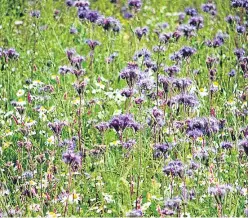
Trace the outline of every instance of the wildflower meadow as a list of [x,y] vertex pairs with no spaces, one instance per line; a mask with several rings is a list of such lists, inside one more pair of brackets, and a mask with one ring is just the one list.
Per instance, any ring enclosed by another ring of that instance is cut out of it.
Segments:
[[180,217],[247,217],[248,211],[248,76],[248,0],[54,0],[0,0],[0,217]]

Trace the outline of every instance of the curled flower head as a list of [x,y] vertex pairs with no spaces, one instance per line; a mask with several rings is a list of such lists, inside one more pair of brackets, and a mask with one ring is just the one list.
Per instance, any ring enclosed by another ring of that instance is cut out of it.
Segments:
[[102,122],[98,124],[94,127],[97,129],[101,132],[102,132],[106,131],[109,127],[109,123],[105,122]]
[[77,170],[81,165],[81,159],[82,159],[80,155],[75,153],[71,150],[67,150],[69,151],[64,152],[62,156],[62,160],[67,164],[71,166],[74,170]]
[[142,1],[140,0],[128,0],[128,6],[135,9],[137,11],[141,9],[142,5]]
[[189,7],[185,8],[185,11],[186,15],[193,16],[199,15],[198,14],[198,13],[196,9],[194,8]]
[[143,36],[146,36],[148,34],[149,30],[149,28],[147,27],[138,27],[135,29],[135,33],[138,39],[141,40]]
[[153,149],[154,151],[154,157],[157,158],[163,156],[165,157],[167,152],[171,149],[171,145],[168,143],[165,143],[161,144],[155,144]]
[[174,65],[172,66],[166,67],[164,68],[164,72],[169,73],[167,74],[171,77],[178,73],[180,70],[180,68],[178,66]]
[[133,87],[138,77],[139,72],[140,72],[137,64],[135,63],[128,63],[128,65],[125,69],[124,68],[120,74],[120,76],[121,78],[126,80],[127,84],[130,88]]
[[215,196],[216,197],[222,198],[223,197],[229,192],[232,191],[232,187],[229,185],[216,185],[218,186],[209,187],[208,191],[209,193],[210,194]]
[[100,42],[95,40],[88,39],[87,38],[86,43],[90,48],[92,50],[94,50],[96,46],[100,45],[101,43]]
[[140,127],[140,125],[136,122],[131,114],[123,114],[115,116],[109,121],[109,124],[110,128],[116,129],[115,130],[118,134],[122,134],[123,131],[127,128],[132,128],[136,131],[138,131]]
[[203,26],[203,17],[201,16],[194,16],[196,17],[191,17],[189,21],[189,25],[196,27],[197,30],[203,28],[204,24]]
[[103,29],[107,31],[112,30],[115,32],[120,32],[121,28],[121,24],[120,24],[119,20],[116,19],[112,17],[104,17],[102,16],[96,21],[98,25],[103,27]]
[[151,53],[148,49],[144,48],[138,51],[134,54],[133,60],[136,61],[141,58],[143,58],[145,60],[150,60],[151,56]]
[[126,149],[131,149],[136,143],[137,142],[133,139],[131,139],[126,142],[122,142],[122,147]]
[[191,120],[190,121],[188,124],[187,134],[190,131],[197,130],[203,133],[203,135],[205,135],[210,136],[210,135],[218,132],[219,130],[219,122],[216,118],[212,117],[204,117],[200,118],[195,118]]
[[196,18],[194,18],[190,20],[191,22],[190,26],[189,24],[183,24],[179,26],[177,30],[181,32],[185,37],[190,37],[195,35],[195,32],[197,28],[197,24],[198,20],[196,23],[196,25],[192,25],[194,24],[194,21],[196,21]]
[[55,122],[50,122],[48,123],[48,127],[52,130],[54,134],[58,136],[61,135],[62,130],[65,125],[66,127],[66,122],[57,120],[53,121]]
[[182,177],[184,172],[184,166],[182,162],[178,160],[174,160],[176,161],[171,161],[164,167],[163,171],[166,175],[171,176],[175,176],[173,177],[177,176]]
[[215,4],[211,3],[205,3],[207,4],[202,4],[201,8],[202,8],[203,11],[212,15],[216,15],[217,11],[216,13],[216,8]]
[[76,81],[73,85],[78,94],[80,95],[84,92],[85,88],[87,85],[86,81],[80,81],[82,82]]

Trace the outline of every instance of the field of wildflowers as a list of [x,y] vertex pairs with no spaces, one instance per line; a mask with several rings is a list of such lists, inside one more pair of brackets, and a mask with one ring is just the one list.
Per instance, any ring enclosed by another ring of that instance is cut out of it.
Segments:
[[248,4],[247,0],[78,0],[0,0],[0,7],[0,203],[0,217],[143,217],[247,217],[248,191],[248,131],[247,127],[248,45]]

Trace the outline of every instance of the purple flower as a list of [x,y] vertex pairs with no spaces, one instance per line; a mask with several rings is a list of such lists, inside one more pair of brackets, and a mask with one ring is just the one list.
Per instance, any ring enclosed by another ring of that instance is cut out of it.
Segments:
[[133,94],[133,90],[129,88],[126,88],[121,91],[121,95],[124,96],[128,98],[132,96]]
[[248,139],[246,136],[246,138],[239,141],[238,144],[239,148],[242,148],[248,156]]
[[171,77],[178,73],[180,70],[180,68],[178,66],[174,65],[172,66],[166,67],[164,68],[164,72],[169,73],[167,74]]
[[67,74],[68,73],[72,73],[73,71],[74,70],[70,67],[66,66],[62,66],[60,67],[59,68],[59,73],[63,75]]
[[97,23],[98,25],[103,27],[103,29],[109,31],[109,30],[113,30],[115,32],[119,32],[121,30],[121,26],[120,22],[116,19],[112,17],[108,17],[106,18],[102,16],[97,20]]
[[126,149],[131,149],[136,143],[137,142],[133,139],[131,139],[126,142],[122,142],[122,147]]
[[155,107],[152,110],[151,114],[151,118],[150,116],[147,121],[148,125],[153,126],[157,126],[162,127],[165,123],[163,111]]
[[174,104],[178,104],[178,105],[182,104],[189,107],[195,107],[199,105],[199,102],[196,96],[194,95],[182,93],[182,94],[177,95],[171,98],[171,100],[169,100],[168,104],[170,105]]
[[60,142],[59,146],[63,147],[66,146],[67,146],[67,150],[74,151],[77,145],[77,140],[79,139],[75,136],[74,136],[70,139],[66,139],[61,142]]
[[138,39],[141,40],[142,37],[147,35],[149,31],[148,27],[138,27],[135,29],[135,33]]
[[81,95],[84,91],[87,84],[85,81],[76,81],[73,85],[73,86],[78,94]]
[[80,9],[84,10],[88,10],[90,5],[89,1],[83,0],[78,0],[74,2],[74,6]]
[[39,18],[40,16],[40,11],[38,10],[34,10],[30,12],[30,16],[33,17]]
[[192,80],[188,78],[175,78],[171,80],[172,85],[177,88],[180,89],[184,90],[189,86],[192,84]]
[[154,148],[154,157],[156,158],[160,158],[158,157],[163,156],[165,157],[167,152],[171,149],[171,145],[167,143],[162,143],[164,144],[155,144],[153,150]]
[[182,12],[180,12],[178,18],[178,22],[181,24],[184,20],[186,16],[186,13]]
[[81,167],[81,157],[80,155],[75,153],[71,150],[67,150],[69,151],[64,152],[62,156],[62,160],[67,164],[69,165],[74,169],[78,169],[79,167],[80,165]]
[[137,51],[134,55],[133,60],[136,61],[141,58],[143,58],[145,60],[149,60],[151,58],[151,54],[149,50],[145,48],[140,49],[142,50]]
[[203,136],[203,132],[197,129],[195,129],[187,131],[187,135],[191,138],[196,139],[199,137],[202,137]]
[[233,69],[228,73],[229,77],[234,77],[236,75],[236,71]]
[[137,123],[135,121],[132,115],[130,114],[123,114],[115,116],[109,121],[109,124],[110,128],[114,128],[116,132],[120,135],[122,135],[122,132],[127,128],[132,128],[136,131],[138,131],[140,127],[141,126]]
[[169,84],[170,84],[172,79],[162,75],[159,75],[159,80],[158,78],[159,84],[160,82],[163,86],[164,91],[166,94],[169,90]]
[[216,118],[212,117],[203,117],[201,118],[194,118],[188,123],[187,134],[190,131],[194,130],[198,130],[202,132],[204,136],[205,135],[210,136],[211,134],[216,133],[219,131],[219,122]]
[[162,46],[154,46],[153,48],[153,52],[157,53],[164,52],[165,52],[166,48],[165,47],[161,45]]
[[175,197],[171,199],[167,199],[165,203],[165,206],[170,209],[175,210],[179,210],[181,205],[182,201],[180,197]]
[[77,28],[73,27],[70,27],[70,31],[69,29],[70,34],[77,34],[78,32]]
[[162,43],[167,44],[171,38],[172,37],[172,33],[161,33],[159,36],[159,41]]
[[[194,36],[195,34],[196,26],[193,25],[183,24],[179,26],[178,29],[178,30],[182,32],[184,36],[189,37]],[[194,22],[192,21],[191,21],[192,23]]]
[[142,5],[142,1],[140,0],[128,0],[128,6],[135,9],[136,11],[141,9]]
[[201,16],[193,16],[195,17],[191,17],[189,20],[189,25],[194,26],[197,30],[203,28],[204,24],[203,26],[203,17]]
[[130,88],[133,87],[138,77],[139,72],[140,72],[137,64],[132,63],[128,63],[128,66],[121,71],[120,76],[121,78],[126,80],[127,83]]
[[[163,170],[164,173],[169,176],[173,176],[175,177],[177,176],[182,177],[184,173],[184,166],[182,162],[178,160],[172,161],[170,161],[167,166],[164,167]],[[169,207],[168,205],[165,206]]]
[[19,52],[18,54],[14,48],[10,48],[8,49],[7,49],[2,52],[5,56],[6,59],[18,59],[19,57]]
[[106,131],[109,127],[109,123],[105,122],[102,122],[98,124],[94,127],[97,129],[101,132],[102,132]]
[[246,0],[231,0],[231,6],[235,8],[243,7],[244,8],[248,9],[248,1]]
[[212,187],[211,188],[210,186],[208,190],[209,194],[213,195],[217,197],[222,198],[229,192],[232,191],[232,187],[229,185],[217,185]]
[[185,9],[185,13],[190,16],[194,16],[198,15],[198,13],[196,9],[194,8],[188,7],[186,8]]
[[66,0],[65,2],[68,7],[72,7],[74,5],[74,1],[72,0]]
[[224,149],[232,149],[232,147],[233,147],[231,142],[221,142],[221,148]]
[[234,53],[237,57],[239,59],[245,55],[245,50],[242,48],[238,48],[234,50]]
[[98,11],[90,10],[88,10],[85,16],[86,17],[84,18],[92,23],[96,23],[97,21],[100,17],[100,15]]
[[51,122],[48,123],[48,126],[53,132],[56,136],[60,136],[62,131],[63,127],[67,125],[66,124],[64,121],[55,120],[53,123]]
[[205,3],[207,4],[202,4],[201,8],[202,8],[203,11],[212,15],[216,15],[217,11],[216,13],[216,8],[215,4],[209,3]]
[[126,214],[127,217],[142,217],[143,216],[143,212],[139,209],[137,210],[135,209],[131,211]]
[[100,45],[102,44],[98,41],[93,40],[89,39],[88,40],[87,38],[86,43],[90,48],[92,50],[94,50],[96,46]]
[[241,34],[245,33],[246,29],[246,27],[242,25],[237,25],[236,28],[237,33]]
[[181,54],[183,58],[187,58],[191,56],[196,53],[196,49],[195,49],[191,47],[186,47],[188,46],[184,47],[179,51]]
[[112,53],[107,59],[106,57],[106,62],[109,64],[113,62],[118,55],[118,54],[119,53],[116,52]]

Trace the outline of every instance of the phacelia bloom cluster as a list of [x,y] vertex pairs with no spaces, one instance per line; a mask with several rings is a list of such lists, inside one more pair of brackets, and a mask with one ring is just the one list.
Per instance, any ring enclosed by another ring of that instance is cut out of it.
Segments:
[[147,27],[138,27],[135,29],[135,33],[138,39],[141,40],[143,36],[146,36],[148,34],[149,30],[149,28]]
[[70,165],[70,166],[73,170],[77,170],[81,165],[81,159],[82,159],[80,155],[71,150],[67,150],[67,151],[63,153],[62,158],[62,159],[66,164]]
[[204,21],[202,16],[194,16],[195,17],[191,17],[189,20],[189,25],[193,26],[198,30],[204,27],[204,23],[203,23]]
[[109,123],[107,122],[102,122],[98,124],[94,127],[98,130],[98,131],[102,133],[106,131],[109,127]]
[[246,0],[231,0],[231,6],[235,8],[244,8],[248,10],[248,1]]
[[175,78],[171,80],[172,86],[175,87],[180,90],[184,90],[193,83],[191,79],[187,78]]
[[121,71],[120,76],[121,78],[126,80],[127,84],[129,87],[133,87],[137,80],[139,72],[140,72],[137,64],[135,63],[128,63],[128,66],[124,69]]
[[[179,26],[177,30],[180,31],[181,35],[183,35],[188,38],[189,37],[195,36],[196,34],[195,32],[197,28],[196,27],[196,26],[188,24],[183,24]],[[194,23],[192,22],[191,22],[192,24]],[[176,34],[176,33],[177,32],[173,33]]]
[[168,105],[170,106],[175,104],[180,105],[182,105],[194,108],[195,106],[196,108],[199,104],[199,102],[196,96],[191,94],[182,93],[173,97],[168,101]]
[[140,60],[138,59],[143,58],[145,60],[150,60],[151,56],[151,53],[148,49],[144,48],[136,52],[135,53],[133,59],[135,61]]
[[155,158],[164,157],[166,157],[167,152],[170,150],[171,150],[171,145],[168,143],[164,143],[162,144],[158,144],[154,145],[153,151],[154,149],[154,154],[153,154]]
[[123,142],[122,143],[122,147],[126,149],[130,149],[136,144],[136,140],[132,139],[127,140],[129,141]]
[[14,60],[19,58],[19,53],[13,48],[6,49],[0,48],[0,58],[3,57],[4,57],[6,62],[9,60]]
[[178,63],[180,60],[189,58],[190,57],[194,54],[196,53],[196,49],[195,49],[191,47],[186,46],[184,47],[177,52],[176,52],[170,56],[170,59]]
[[209,194],[214,195],[216,197],[223,198],[228,192],[232,191],[232,187],[229,185],[218,185],[216,186],[210,187],[208,190]]
[[189,131],[198,130],[204,135],[210,136],[210,135],[218,132],[219,130],[219,122],[216,118],[212,117],[204,117],[200,118],[195,118],[189,121],[188,123],[187,134]]
[[63,127],[66,126],[66,122],[57,120],[53,122],[49,122],[48,125],[48,126],[53,132],[56,136],[60,136],[62,131]]
[[202,6],[201,7],[203,11],[210,14],[214,16],[215,15],[217,14],[216,5],[212,3],[205,3],[207,4],[202,4]]
[[180,70],[180,68],[178,66],[174,65],[172,66],[166,67],[164,68],[164,72],[169,73],[167,74],[171,77],[178,73]]
[[215,37],[214,36],[213,40],[208,40],[206,41],[206,45],[209,47],[214,47],[214,48],[222,46],[225,42],[225,39],[229,36],[225,34],[222,33],[222,32],[218,32],[220,33],[217,33]]
[[135,11],[137,11],[141,9],[142,5],[142,1],[140,0],[128,0],[128,6],[135,9]]
[[197,16],[198,14],[197,10],[194,8],[188,7],[184,9],[186,10],[185,11],[186,15],[193,16]]
[[39,18],[40,16],[40,11],[38,10],[34,10],[30,12],[30,16],[32,17]]
[[134,120],[133,115],[129,114],[123,114],[115,116],[109,121],[109,127],[114,129],[118,134],[122,134],[123,131],[127,128],[131,128],[135,130],[136,131],[138,131],[140,127],[140,125]]
[[184,173],[184,166],[182,162],[178,160],[174,160],[176,161],[170,161],[167,166],[166,165],[163,169],[163,171],[166,175],[175,177],[177,176],[182,177]]
[[87,38],[86,43],[92,51],[93,50],[94,50],[96,46],[98,46],[102,44],[100,42],[95,40],[88,39]]
[[120,23],[119,20],[116,19],[112,17],[107,17],[101,16],[97,21],[97,23],[98,25],[103,27],[103,29],[107,31],[112,30],[114,32],[120,32],[121,28],[122,28]]
[[165,123],[163,111],[155,107],[152,110],[151,117],[148,118],[147,123],[151,126],[157,126],[162,127]]
[[172,37],[172,33],[161,33],[159,36],[159,41],[162,43],[167,44]]

